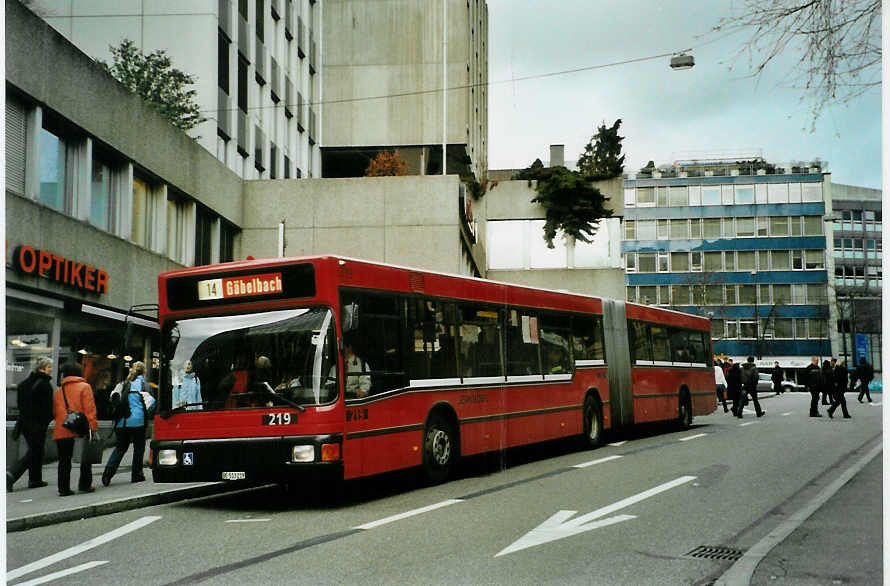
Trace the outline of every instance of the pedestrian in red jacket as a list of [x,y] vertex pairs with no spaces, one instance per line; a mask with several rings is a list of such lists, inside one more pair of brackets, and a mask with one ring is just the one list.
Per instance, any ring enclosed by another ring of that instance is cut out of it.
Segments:
[[[63,379],[53,398],[55,418],[55,426],[53,437],[56,442],[58,454],[58,489],[60,497],[74,494],[70,489],[70,481],[73,453],[76,434],[61,425],[67,416],[68,411],[79,411],[85,414],[89,423],[90,430],[94,432],[98,430],[98,425],[96,408],[91,387],[82,376],[82,368],[77,363],[66,363],[60,368]],[[93,492],[91,464],[81,461],[78,487],[80,492]]]

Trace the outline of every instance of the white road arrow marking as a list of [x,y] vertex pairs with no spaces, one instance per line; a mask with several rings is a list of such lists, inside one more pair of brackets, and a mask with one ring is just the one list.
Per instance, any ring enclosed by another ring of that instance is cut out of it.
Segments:
[[84,571],[108,563],[108,561],[92,561],[74,567],[59,571],[37,578],[17,584],[17,586],[34,586],[59,579],[60,578]]
[[624,499],[617,502],[571,520],[577,511],[562,510],[553,515],[543,523],[497,554],[496,557],[545,543],[635,518],[633,515],[620,515],[597,521],[598,519],[663,492],[694,480],[696,476],[685,476]]

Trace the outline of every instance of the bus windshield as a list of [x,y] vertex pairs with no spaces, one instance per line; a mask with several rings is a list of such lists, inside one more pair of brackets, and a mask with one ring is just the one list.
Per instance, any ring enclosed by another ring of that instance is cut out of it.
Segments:
[[251,407],[270,407],[320,405],[334,402],[338,395],[336,337],[332,310],[321,307],[314,307],[226,316],[185,319],[165,324],[163,335],[164,346],[161,382],[161,408],[179,411],[217,410]]

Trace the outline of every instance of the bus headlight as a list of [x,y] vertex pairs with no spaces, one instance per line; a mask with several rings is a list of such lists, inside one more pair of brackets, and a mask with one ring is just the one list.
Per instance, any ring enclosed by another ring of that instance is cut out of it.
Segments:
[[292,447],[292,462],[313,462],[315,458],[315,447],[312,445],[296,445]]
[[177,457],[177,453],[175,449],[161,449],[158,453],[158,464],[162,466],[175,466],[178,461]]

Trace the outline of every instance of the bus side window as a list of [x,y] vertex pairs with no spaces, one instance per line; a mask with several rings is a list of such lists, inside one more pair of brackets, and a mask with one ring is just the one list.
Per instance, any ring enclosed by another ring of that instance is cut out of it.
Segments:
[[387,293],[355,292],[357,291],[341,291],[341,322],[349,318],[355,329],[344,333],[344,338],[351,342],[354,353],[361,360],[362,372],[346,373],[347,379],[350,374],[358,378],[364,372],[370,371],[371,386],[368,394],[375,394],[403,386],[407,384],[402,358],[402,300],[395,294]]
[[631,355],[632,362],[645,361],[652,361],[652,356],[649,341],[648,329],[646,323],[635,320],[629,320],[629,328]]
[[538,317],[527,309],[515,308],[508,308],[505,326],[506,376],[540,375],[541,371],[539,359],[539,346]]
[[459,327],[460,345],[459,351],[461,375],[467,377],[503,376],[503,368],[501,356],[501,333],[500,312],[496,307],[469,304],[460,306],[461,323]]
[[573,315],[572,320],[572,341],[574,360],[605,360],[603,337],[603,325],[601,316],[591,316]]
[[454,313],[452,305],[429,299],[410,298],[406,300],[408,329],[410,336],[407,361],[409,379],[419,379],[430,378],[434,379],[453,378],[457,376],[455,334],[455,328],[453,322]]
[[541,317],[541,350],[544,374],[562,374],[571,373],[574,369],[569,343],[570,337],[570,321],[569,316],[551,313],[543,313]]
[[652,345],[653,357],[653,361],[671,362],[670,346],[668,332],[667,328],[663,326],[657,326],[653,324],[649,324],[649,328]]

